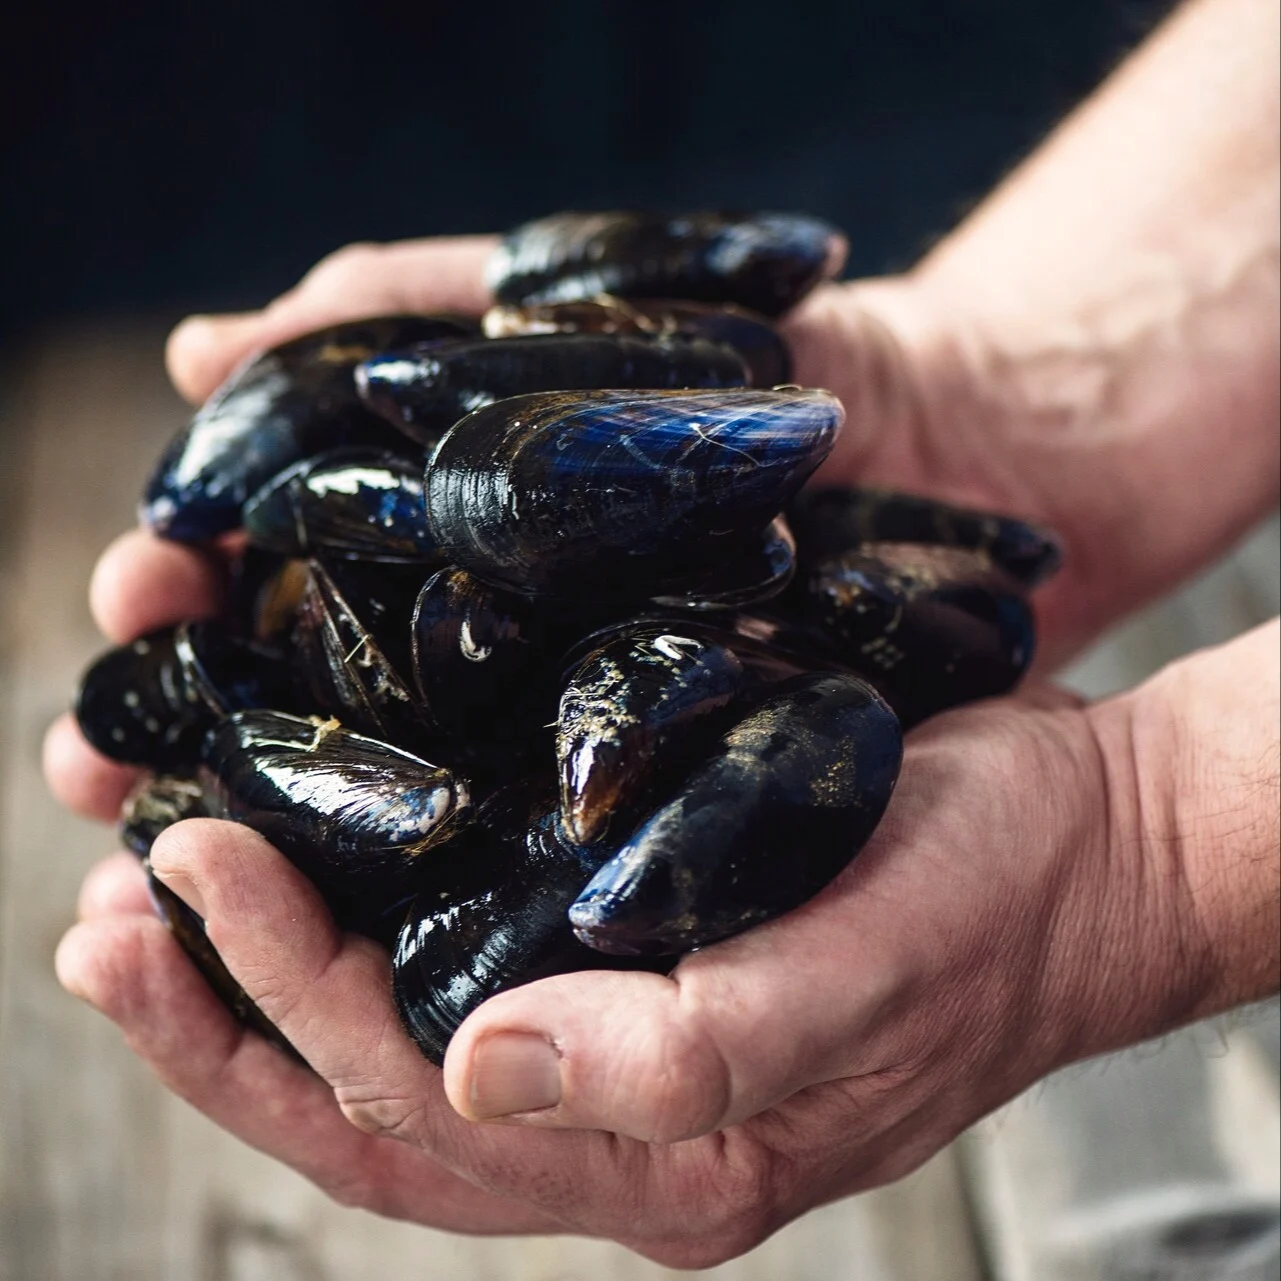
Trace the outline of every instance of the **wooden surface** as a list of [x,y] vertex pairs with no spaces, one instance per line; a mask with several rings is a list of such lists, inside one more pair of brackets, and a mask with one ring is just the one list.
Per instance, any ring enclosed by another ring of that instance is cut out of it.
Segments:
[[[48,342],[23,360],[21,376],[0,384],[0,670],[0,1276],[0,1281],[435,1281],[647,1281],[673,1274],[604,1243],[561,1238],[484,1241],[451,1237],[332,1206],[303,1180],[229,1138],[152,1082],[107,1022],[60,991],[52,975],[51,952],[71,919],[78,883],[91,862],[113,845],[109,834],[61,812],[45,795],[37,763],[42,730],[67,701],[77,672],[101,644],[88,618],[83,587],[98,547],[129,523],[143,470],[185,412],[162,380],[159,334],[101,329]],[[1179,1281],[1276,1277],[1276,1128],[1276,1007],[1245,1021],[1190,1030],[1154,1049],[1072,1069],[1029,1094],[900,1185],[817,1211],[745,1257],[707,1274],[728,1281],[1093,1281]],[[1276,610],[1276,523],[1180,602],[1160,606],[1073,670],[1074,682],[1094,693],[1126,685],[1178,651],[1223,638]]]

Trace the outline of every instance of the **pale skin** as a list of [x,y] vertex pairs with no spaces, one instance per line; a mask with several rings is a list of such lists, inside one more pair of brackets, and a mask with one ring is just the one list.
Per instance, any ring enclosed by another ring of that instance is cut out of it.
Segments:
[[[57,962],[63,984],[111,1017],[165,1083],[241,1137],[302,1171],[340,1200],[438,1227],[477,1232],[574,1231],[609,1237],[671,1265],[705,1266],[743,1251],[810,1206],[904,1175],[978,1118],[1053,1069],[1278,989],[1279,625],[1275,620],[1222,647],[1183,659],[1132,692],[1088,707],[1049,687],[943,716],[912,734],[896,799],[870,846],[830,888],[793,914],[683,960],[670,978],[598,972],[555,978],[495,997],[466,1021],[438,1072],[400,1032],[387,993],[386,957],[372,943],[338,934],[309,885],[259,837],[233,825],[198,819],[165,832],[152,853],[157,872],[200,912],[231,970],[316,1069],[312,1076],[231,1022],[151,913],[135,862],[121,854],[92,871]],[[1197,0],[1176,15],[956,232],[907,276],[823,288],[787,322],[801,381],[842,395],[851,423],[825,478],[898,485],[1040,518],[1065,534],[1069,568],[1037,598],[1048,669],[1114,620],[1209,562],[1275,503],[1278,487],[1278,16],[1270,0]],[[170,340],[169,367],[180,390],[199,401],[243,354],[337,319],[387,311],[484,307],[480,268],[491,241],[472,238],[347,249],[261,313],[187,322]],[[114,640],[218,607],[217,562],[134,531],[105,552],[90,590],[95,617]],[[64,720],[47,740],[49,784],[73,809],[110,819],[133,773],[96,757]]]

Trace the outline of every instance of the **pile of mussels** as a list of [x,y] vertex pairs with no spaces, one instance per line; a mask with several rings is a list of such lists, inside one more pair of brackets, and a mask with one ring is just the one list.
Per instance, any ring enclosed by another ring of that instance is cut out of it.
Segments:
[[[828,883],[865,843],[886,809],[900,766],[903,730],[944,708],[1011,690],[1031,660],[1034,627],[1025,596],[1060,560],[1054,537],[1024,522],[894,493],[801,488],[833,447],[844,413],[834,395],[789,385],[789,354],[771,322],[842,265],[844,240],[808,216],[699,214],[669,218],[621,213],[553,216],[509,233],[490,265],[497,305],[478,321],[450,315],[381,317],[324,329],[259,355],[235,371],[166,450],[144,492],[142,518],[159,536],[232,549],[233,586],[224,615],[155,632],[101,656],[85,674],[75,710],[86,737],[105,755],[152,770],[124,805],[124,838],[143,858],[164,826],[195,814],[234,819],[260,831],[315,883],[338,922],[389,947],[395,1001],[409,1033],[436,1063],[462,1019],[490,994],[550,974],[596,967],[670,968],[676,956],[793,909]],[[151,878],[156,907],[216,990],[250,1026],[283,1043],[222,966],[195,914]]]

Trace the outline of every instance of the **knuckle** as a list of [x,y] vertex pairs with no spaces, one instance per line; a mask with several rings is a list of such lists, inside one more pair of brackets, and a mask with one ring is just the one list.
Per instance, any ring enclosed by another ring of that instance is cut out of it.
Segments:
[[414,1123],[421,1109],[421,1104],[413,1099],[389,1097],[377,1093],[369,1094],[349,1087],[336,1092],[341,1112],[349,1122],[362,1132],[381,1138],[407,1139],[414,1128]]
[[654,1074],[639,1078],[647,1083],[648,1105],[642,1109],[648,1120],[646,1139],[652,1142],[669,1144],[703,1136],[718,1128],[730,1105],[732,1088],[729,1067],[715,1043],[705,1034],[682,1035],[668,1049]]

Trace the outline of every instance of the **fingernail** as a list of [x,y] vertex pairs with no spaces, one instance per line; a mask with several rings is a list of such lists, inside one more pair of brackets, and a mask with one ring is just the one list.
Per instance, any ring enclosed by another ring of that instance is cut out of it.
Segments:
[[479,1119],[488,1120],[555,1107],[561,1100],[560,1059],[552,1045],[542,1036],[529,1033],[503,1032],[493,1034],[482,1041],[475,1053],[472,1064],[470,1098],[473,1115]]
[[195,885],[185,873],[174,871],[166,871],[156,867],[153,861],[152,870],[159,880],[203,919],[207,915],[201,894]]

